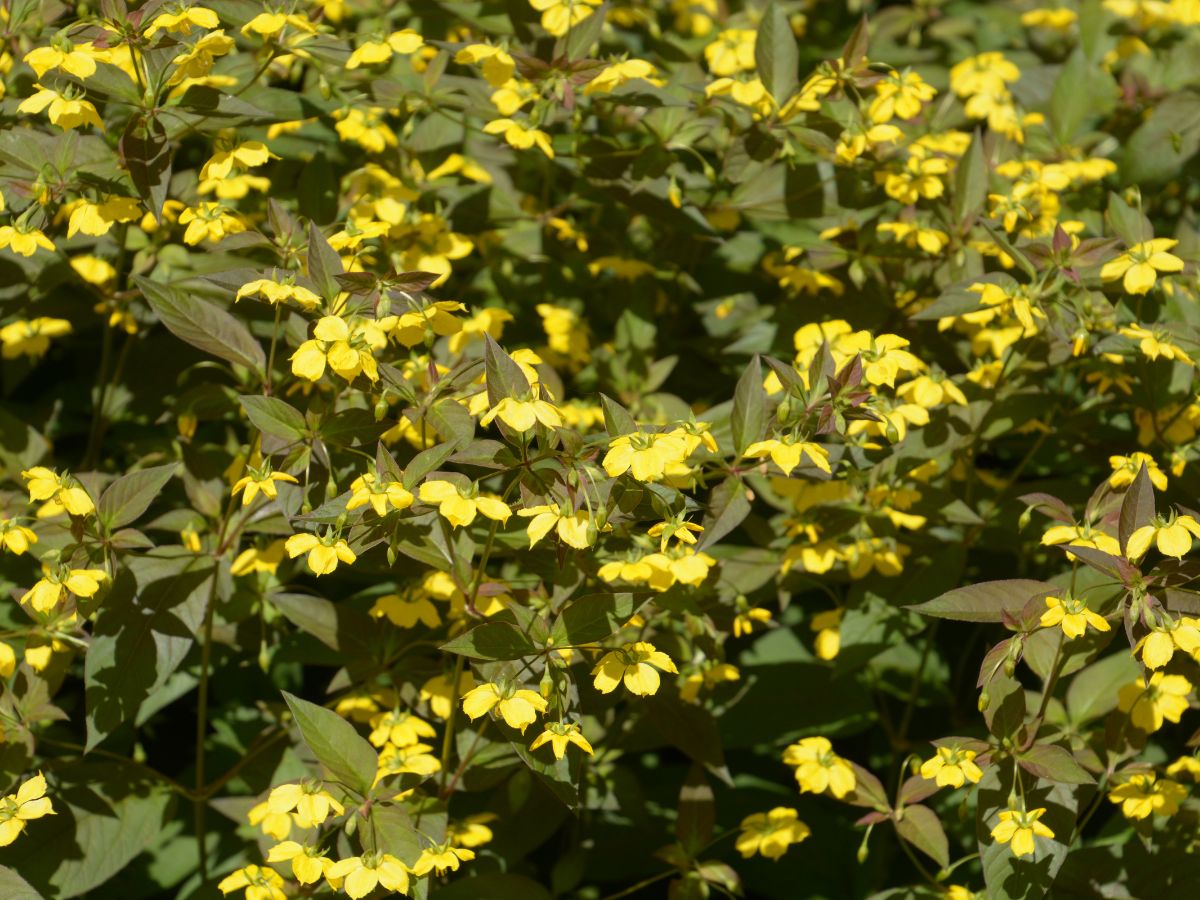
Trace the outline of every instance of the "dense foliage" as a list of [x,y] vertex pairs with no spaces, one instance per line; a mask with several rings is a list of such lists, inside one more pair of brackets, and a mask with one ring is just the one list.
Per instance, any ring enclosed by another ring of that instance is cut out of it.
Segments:
[[709,0],[222,0],[77,3],[3,0],[0,54],[0,576],[10,600],[0,608],[0,893],[6,898],[389,896],[453,898],[1179,897],[1200,884],[1200,737],[1192,711],[1200,678],[1200,569],[1192,558],[1200,452],[1195,154],[1200,147],[1200,4],[1194,0],[901,4]]

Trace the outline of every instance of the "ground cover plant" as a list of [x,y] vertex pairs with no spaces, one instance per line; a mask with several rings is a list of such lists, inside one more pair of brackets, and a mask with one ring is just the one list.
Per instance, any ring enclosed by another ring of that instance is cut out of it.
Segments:
[[307,897],[521,898],[1186,898],[1199,882],[1200,569],[1191,550],[1200,530],[1196,180],[1200,130],[1200,4],[1192,0],[903,4],[745,0],[227,0],[76,3],[2,0],[0,62],[0,894],[6,898]]

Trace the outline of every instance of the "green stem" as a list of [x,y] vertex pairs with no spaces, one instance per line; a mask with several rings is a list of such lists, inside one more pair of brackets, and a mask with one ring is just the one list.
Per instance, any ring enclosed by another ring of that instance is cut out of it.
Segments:
[[207,803],[204,795],[205,781],[205,750],[208,714],[212,637],[219,571],[214,568],[211,586],[207,600],[203,625],[195,743],[195,788],[197,795],[194,806],[194,821],[198,852],[201,883],[206,884],[208,880],[208,865],[204,823]]

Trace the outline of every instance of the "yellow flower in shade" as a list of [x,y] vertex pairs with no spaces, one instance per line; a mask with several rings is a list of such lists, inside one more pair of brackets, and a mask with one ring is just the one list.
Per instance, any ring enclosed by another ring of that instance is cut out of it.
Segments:
[[1179,515],[1172,518],[1164,518],[1156,516],[1152,523],[1138,528],[1130,535],[1126,547],[1126,555],[1131,559],[1137,559],[1144,555],[1153,543],[1163,555],[1180,558],[1191,550],[1193,536],[1200,537],[1200,524],[1190,515]]
[[519,516],[532,518],[527,527],[527,533],[531,549],[552,530],[556,531],[558,537],[566,544],[577,549],[587,549],[595,540],[597,532],[587,509],[571,510],[569,506],[551,505],[540,505],[517,511]]
[[91,43],[72,45],[67,39],[59,38],[51,46],[39,47],[26,54],[22,60],[34,70],[38,79],[52,69],[61,71],[83,80],[95,74],[96,68],[95,60],[91,53]]
[[314,884],[321,879],[332,864],[332,860],[325,856],[319,846],[303,845],[294,841],[286,841],[271,848],[267,857],[267,862],[278,863],[290,861],[293,875],[300,884]]
[[353,510],[369,504],[379,516],[386,515],[389,505],[396,510],[402,510],[411,506],[415,498],[400,482],[382,482],[372,472],[367,472],[355,479],[350,485],[351,496],[346,506],[347,510]]
[[1176,621],[1167,620],[1152,630],[1135,645],[1134,652],[1141,652],[1142,661],[1148,668],[1155,669],[1167,666],[1177,649],[1188,655],[1200,649],[1200,620],[1188,617],[1184,617]]
[[10,248],[14,253],[27,257],[32,256],[38,248],[53,251],[56,247],[41,230],[20,223],[16,225],[8,225],[0,226],[0,249]]
[[387,346],[387,340],[383,330],[375,323],[361,318],[350,321],[336,315],[321,317],[315,326],[312,339],[303,342],[291,358],[293,374],[314,382],[321,378],[327,366],[348,382],[352,381],[361,373],[373,382],[379,380],[378,369],[373,353]]
[[896,117],[905,120],[914,118],[921,113],[922,103],[929,101],[936,95],[937,91],[914,72],[902,72],[893,71],[875,84],[876,95],[868,109],[868,115],[873,123],[885,123]]
[[603,0],[528,0],[533,9],[541,13],[541,25],[547,32],[556,37],[561,37],[593,13],[595,7],[599,6]]
[[248,865],[231,873],[218,884],[218,888],[224,895],[244,888],[246,900],[287,900],[287,896],[283,889],[284,879],[273,869],[266,866]]
[[409,886],[408,872],[403,863],[395,857],[385,853],[369,853],[359,857],[351,857],[332,864],[325,872],[329,879],[344,879],[343,887],[347,895],[355,900],[371,894],[378,885],[389,891],[407,894]]
[[561,760],[564,755],[569,744],[573,744],[589,755],[593,755],[593,748],[583,735],[579,723],[559,722],[547,723],[544,731],[530,744],[530,750],[534,751],[549,743],[556,759]]
[[999,52],[991,51],[972,56],[959,62],[950,69],[950,84],[953,91],[960,96],[964,97],[982,93],[997,93],[1006,90],[1006,84],[1020,79],[1020,69]]
[[670,519],[654,524],[647,532],[648,536],[660,538],[660,551],[665,553],[670,540],[673,538],[682,543],[693,545],[697,543],[695,535],[703,532],[704,528],[700,524],[685,521],[681,519]]
[[321,298],[308,288],[294,284],[294,276],[289,280],[257,279],[242,286],[237,292],[234,302],[248,296],[258,295],[275,304],[290,300],[294,301],[306,310],[316,309],[321,304]]
[[17,555],[22,555],[28,550],[30,546],[37,543],[38,537],[32,529],[18,524],[10,519],[0,520],[0,548]]
[[689,454],[688,443],[680,436],[673,433],[649,433],[640,431],[627,435],[620,435],[610,441],[608,450],[601,463],[608,476],[615,478],[628,471],[637,481],[650,482],[661,480],[672,465],[684,462]]
[[142,210],[139,201],[134,198],[110,195],[101,202],[96,204],[81,200],[74,204],[68,223],[68,239],[79,233],[91,236],[99,236],[109,233],[114,223],[135,221],[141,218]]
[[272,813],[268,802],[264,800],[250,809],[247,814],[249,824],[253,827],[260,827],[263,833],[279,841],[287,839],[292,829],[293,819],[290,813]]
[[503,49],[485,44],[471,44],[457,51],[453,62],[466,65],[482,64],[481,68],[484,78],[495,88],[503,87],[512,77],[515,70],[515,62],[511,55]]
[[485,824],[500,818],[494,813],[481,813],[466,817],[461,823],[450,822],[447,826],[446,837],[451,846],[472,848],[481,846],[492,841],[494,836],[493,831]]
[[518,399],[505,396],[480,419],[481,426],[487,426],[497,417],[512,429],[521,433],[529,431],[539,423],[548,428],[560,428],[563,423],[558,409],[547,401],[536,398]]
[[708,554],[677,546],[668,554],[659,552],[642,557],[642,562],[650,568],[649,584],[655,591],[666,591],[676,583],[680,583],[693,587],[700,585],[708,576],[709,572],[717,561]]
[[401,747],[391,744],[385,745],[380,752],[375,783],[391,776],[403,774],[415,774],[424,777],[435,773],[441,769],[440,761],[431,752],[433,748],[429,744],[417,743]]
[[1018,857],[1032,856],[1035,851],[1035,835],[1048,839],[1054,838],[1054,832],[1039,819],[1046,812],[1045,807],[1031,810],[1006,809],[999,812],[999,823],[991,830],[991,837],[1000,844],[1008,844],[1014,855]]
[[38,92],[22,101],[17,112],[38,114],[47,109],[50,121],[65,131],[85,125],[93,125],[103,132],[104,126],[94,105],[69,93],[63,93],[34,84]]
[[1154,488],[1163,492],[1167,489],[1168,479],[1158,466],[1156,462],[1149,454],[1139,451],[1126,456],[1113,455],[1109,457],[1110,468],[1114,469],[1108,480],[1109,486],[1115,489],[1121,489],[1131,484],[1138,473],[1144,466],[1147,470],[1148,476]]
[[752,607],[738,612],[733,619],[733,634],[734,638],[752,634],[755,623],[766,625],[772,622],[772,617],[769,611],[760,607]]
[[373,66],[388,62],[394,54],[407,55],[417,52],[424,44],[421,35],[411,29],[405,29],[391,33],[384,39],[367,41],[354,50],[345,64],[346,70],[352,70],[364,65]]
[[455,685],[449,675],[438,675],[427,680],[420,688],[419,699],[427,703],[433,715],[444,720],[448,719],[457,700],[471,690],[475,685],[475,679],[469,671],[463,671]]
[[657,70],[651,63],[638,59],[630,59],[611,64],[600,71],[584,88],[583,93],[589,95],[608,93],[631,80],[639,79],[661,86],[661,81],[655,78]]
[[506,142],[515,149],[526,150],[536,146],[550,159],[554,158],[554,153],[549,134],[539,129],[526,126],[509,118],[502,118],[488,122],[483,129],[484,133],[491,134],[502,134]]
[[461,862],[473,860],[475,856],[473,850],[452,846],[448,843],[424,849],[412,869],[412,873],[419,878],[432,872],[439,876],[448,871],[457,871]]
[[376,618],[386,617],[391,623],[401,628],[413,628],[419,622],[428,627],[437,627],[442,621],[435,606],[427,597],[419,595],[403,597],[397,594],[388,594],[378,598],[370,610],[370,615]]
[[736,848],[743,858],[749,859],[757,853],[768,859],[777,860],[783,857],[790,845],[801,842],[811,836],[811,830],[803,821],[799,820],[797,811],[791,808],[777,807],[766,813],[755,813],[744,818],[740,824],[741,831],[735,843]]
[[547,708],[547,701],[538,693],[531,690],[517,688],[509,683],[503,686],[488,681],[467,692],[462,699],[462,708],[469,718],[473,720],[485,715],[496,708],[502,718],[509,726],[522,732]]
[[1183,260],[1168,252],[1177,245],[1178,241],[1173,239],[1157,238],[1131,246],[1124,254],[1104,264],[1100,274],[1104,282],[1122,279],[1123,288],[1128,294],[1141,295],[1145,294],[1155,285],[1159,272],[1171,273],[1181,271],[1184,266]]
[[1086,632],[1089,625],[1099,631],[1106,632],[1110,630],[1110,624],[1097,613],[1089,609],[1084,598],[1074,596],[1068,591],[1062,597],[1050,596],[1046,598],[1047,610],[1041,615],[1040,624],[1043,628],[1061,627],[1066,638],[1073,639],[1083,636]]
[[161,13],[154,18],[142,33],[149,39],[160,31],[186,36],[191,34],[193,27],[202,30],[212,30],[220,24],[217,12],[198,6],[190,6],[173,13]]
[[[168,81],[168,85],[173,87],[179,85],[181,91],[186,90],[185,83],[193,83],[188,80],[208,79],[216,57],[225,55],[236,49],[236,42],[225,34],[223,30],[217,30],[203,37],[182,53],[175,57],[171,62],[177,68]],[[212,76],[213,80],[224,76]]]
[[790,475],[806,456],[818,468],[827,473],[831,472],[827,451],[819,444],[809,441],[800,441],[788,435],[781,439],[772,439],[751,443],[742,454],[747,458],[762,458],[768,456],[786,475]]
[[1128,819],[1141,820],[1154,815],[1169,817],[1178,813],[1181,802],[1187,799],[1188,791],[1184,786],[1173,780],[1166,778],[1158,780],[1154,772],[1134,773],[1123,780],[1107,794],[1110,801],[1121,806],[1123,815]]
[[193,246],[207,240],[211,243],[219,242],[229,235],[245,232],[246,225],[237,215],[218,202],[206,201],[183,210],[178,217],[179,224],[187,226],[183,239],[186,244]]
[[1178,723],[1182,715],[1189,707],[1188,696],[1194,688],[1185,676],[1178,675],[1166,675],[1161,672],[1154,672],[1147,681],[1140,679],[1121,688],[1118,695],[1118,709],[1129,715],[1133,726],[1150,735],[1160,729],[1165,721]]
[[48,352],[53,338],[61,337],[71,333],[72,327],[68,320],[46,317],[37,317],[29,320],[18,320],[0,328],[0,354],[6,359],[15,359],[22,355],[38,360]]
[[937,752],[933,757],[923,762],[920,771],[921,776],[928,780],[934,780],[939,787],[947,786],[958,788],[968,781],[975,784],[982,778],[982,771],[974,761],[977,752],[956,747],[938,747]]
[[494,495],[480,494],[474,486],[469,489],[462,489],[452,482],[440,480],[433,480],[424,482],[420,487],[418,497],[424,503],[437,505],[440,514],[455,527],[465,527],[472,523],[478,514],[504,524],[513,513],[508,505]]
[[655,571],[643,558],[616,560],[606,563],[600,567],[597,574],[601,579],[610,584],[618,582],[643,583],[649,581]]
[[40,772],[22,784],[15,794],[7,795],[0,799],[0,847],[8,846],[23,832],[28,822],[54,813],[51,800],[46,795],[47,785],[44,777]]
[[371,718],[369,724],[372,729],[369,739],[374,746],[381,747],[389,743],[398,747],[405,747],[419,744],[423,738],[433,738],[437,735],[433,727],[422,719],[406,711],[392,710],[378,713]]
[[[462,303],[455,301],[436,301],[416,310],[412,310],[379,322],[381,327],[405,347],[413,347],[427,340],[430,335],[438,337],[457,335],[463,330],[465,321],[452,314],[467,309]],[[421,270],[436,270],[449,274],[449,265],[439,265],[434,258],[415,260]],[[460,252],[461,248],[453,251],[456,259],[465,254]],[[471,249],[468,243],[466,253]]]
[[267,800],[268,808],[273,814],[295,813],[297,824],[304,828],[313,828],[319,826],[333,813],[339,816],[344,814],[344,808],[323,785],[318,779],[308,779],[301,782],[284,784],[273,788]]
[[108,577],[105,571],[100,569],[73,569],[65,565],[54,567],[48,564],[43,564],[43,577],[22,597],[21,602],[27,604],[39,613],[47,613],[53,610],[63,598],[66,591],[79,598],[93,597]]
[[296,14],[272,13],[263,12],[257,15],[242,27],[241,32],[245,37],[255,33],[264,39],[279,36],[286,27],[291,27],[304,34],[315,34],[317,30],[316,26],[304,15]]
[[656,693],[660,685],[659,670],[673,674],[679,674],[676,666],[667,654],[658,650],[649,642],[640,641],[627,643],[620,649],[606,653],[592,670],[594,687],[603,694],[612,693],[622,681],[630,692],[639,696],[648,696]]
[[855,790],[857,776],[848,762],[834,753],[830,741],[823,737],[809,737],[787,746],[782,761],[795,769],[795,776],[801,792],[828,793],[835,798],[840,799]]
[[713,41],[705,47],[704,54],[707,65],[712,74],[719,76],[731,76],[744,71],[752,71],[755,67],[755,47],[757,32],[752,29],[728,29],[719,33]]
[[1181,756],[1169,765],[1166,770],[1167,776],[1177,776],[1181,775],[1186,776],[1191,782],[1200,782],[1200,758],[1194,756]]
[[1137,325],[1121,327],[1119,333],[1123,336],[1138,342],[1140,352],[1150,360],[1164,359],[1170,361],[1180,361],[1192,367],[1196,364],[1181,347],[1172,342],[1172,335],[1164,329],[1157,328],[1153,330]]
[[[7,679],[14,673],[17,663],[16,653],[12,646],[0,640],[0,678]],[[0,735],[4,734],[1,728],[0,730]]]
[[301,555],[307,554],[307,566],[317,576],[328,574],[334,571],[340,562],[350,566],[358,559],[344,539],[333,537],[332,533],[327,533],[323,538],[311,533],[301,533],[293,535],[286,540],[285,547],[289,557],[293,559]]
[[270,543],[265,548],[251,547],[241,552],[235,559],[231,567],[231,574],[235,576],[263,572],[273,574],[283,560],[287,544],[282,539]]
[[287,473],[271,471],[269,465],[261,469],[250,469],[248,474],[244,476],[235,483],[231,491],[231,496],[235,496],[242,492],[242,506],[249,506],[260,492],[271,501],[277,498],[276,482],[298,484],[298,480],[293,476]]
[[1087,523],[1077,525],[1059,525],[1050,527],[1042,536],[1041,543],[1045,546],[1061,545],[1090,547],[1115,556],[1121,556],[1121,546],[1116,538]]
[[818,658],[826,661],[835,659],[840,651],[840,624],[845,611],[839,608],[820,612],[814,615],[810,622],[810,627],[816,634],[814,645],[814,652]]

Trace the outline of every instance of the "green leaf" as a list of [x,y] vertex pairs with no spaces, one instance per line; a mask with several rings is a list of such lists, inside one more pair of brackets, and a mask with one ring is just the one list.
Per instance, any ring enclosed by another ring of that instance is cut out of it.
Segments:
[[119,146],[125,167],[139,195],[151,213],[161,223],[172,170],[172,145],[161,122],[144,116],[133,116],[130,120],[120,140]]
[[1008,845],[997,842],[990,835],[999,820],[998,812],[1008,808],[1008,798],[1013,790],[1012,767],[989,766],[979,784],[976,822],[978,846],[989,900],[1038,900],[1051,895],[1051,885],[1068,852],[1067,844],[1075,825],[1077,802],[1069,786],[1038,781],[1031,788],[1028,777],[1024,777],[1026,809],[1046,808],[1041,820],[1054,834],[1055,838],[1036,837],[1034,857],[1016,858]]
[[471,874],[456,879],[450,884],[435,891],[432,895],[432,900],[479,900],[483,898],[490,900],[551,900],[552,895],[543,885],[527,876],[513,873],[493,872],[476,876]]
[[308,436],[309,430],[303,415],[288,403],[278,398],[255,395],[241,395],[239,401],[251,423],[262,432],[289,441],[300,441]]
[[562,610],[551,629],[551,637],[555,646],[577,646],[601,640],[616,632],[627,622],[646,600],[648,595],[629,593],[601,593],[584,596],[574,601]]
[[756,355],[747,366],[737,383],[734,396],[730,423],[734,444],[734,450],[740,456],[749,445],[763,438],[767,422],[767,396],[764,388],[760,358]]
[[97,514],[101,522],[108,531],[112,531],[136,520],[145,512],[177,470],[177,463],[139,470],[117,477],[102,493],[97,503]]
[[424,479],[426,475],[435,470],[454,454],[456,447],[453,443],[443,443],[420,452],[409,463],[404,471],[402,482],[405,488],[411,491],[415,491],[417,485]]
[[610,4],[606,2],[593,10],[586,18],[572,26],[557,44],[556,57],[562,56],[571,62],[588,58],[593,47],[601,38]]
[[315,637],[331,649],[353,655],[365,651],[365,638],[376,627],[366,615],[344,603],[335,604],[323,598],[311,595],[286,592],[269,594],[266,600],[280,610],[286,618],[299,628]]
[[934,860],[942,869],[949,864],[949,842],[937,814],[928,807],[920,804],[913,804],[903,807],[902,818],[894,822],[899,836]]
[[297,194],[299,213],[314,223],[326,225],[333,223],[337,216],[338,202],[336,177],[326,153],[318,151],[301,169]]
[[[141,771],[129,765],[105,762],[56,766],[47,793],[53,801],[55,814],[30,822],[24,835],[8,847],[0,849],[0,864],[18,871],[23,879],[42,895],[60,900],[86,895],[115,876],[153,843],[168,819],[175,801],[173,795],[162,783],[146,779]],[[23,895],[8,893],[8,884],[0,879],[0,890],[5,900]]]
[[420,837],[408,812],[401,805],[389,804],[373,804],[370,815],[378,843],[378,849],[398,858],[409,867],[414,866],[422,851]]
[[530,391],[529,381],[520,366],[485,332],[485,370],[489,404],[493,407],[503,399],[527,396]]
[[1138,184],[1158,183],[1177,176],[1185,165],[1200,149],[1200,98],[1192,92],[1167,96],[1141,124],[1124,145],[1122,159],[1122,175],[1125,183]]
[[1126,491],[1122,501],[1118,523],[1119,544],[1124,552],[1129,539],[1138,528],[1150,524],[1156,512],[1153,486],[1146,466],[1142,466]]
[[779,105],[785,103],[795,91],[798,83],[799,49],[786,14],[778,3],[772,2],[767,8],[759,25],[755,45],[755,57],[757,70],[763,85]]
[[230,362],[250,369],[262,375],[266,361],[261,345],[253,337],[244,324],[219,307],[200,298],[135,275],[134,282],[162,322],[176,337],[205,352]]
[[439,650],[473,658],[495,660],[509,660],[518,659],[536,653],[538,649],[522,631],[510,624],[502,622],[488,622],[477,626],[441,645]]
[[709,547],[734,530],[742,523],[751,511],[752,505],[748,497],[748,490],[744,482],[736,476],[730,476],[720,483],[712,492],[703,524],[704,530],[697,545],[698,551]]
[[0,866],[0,895],[9,900],[43,900],[42,895],[14,870],[6,866]]
[[1116,708],[1120,688],[1133,682],[1142,672],[1142,668],[1131,654],[1124,652],[1117,652],[1079,671],[1071,680],[1065,696],[1067,714],[1071,722],[1081,725],[1104,716]]
[[463,404],[454,399],[447,398],[439,401],[425,411],[425,415],[428,425],[453,447],[456,452],[466,447],[475,439],[476,420]]
[[145,556],[131,559],[127,569],[118,570],[113,587],[97,613],[90,646],[84,662],[84,678],[87,724],[87,749],[92,749],[123,724],[134,721],[143,705],[151,701],[186,657],[200,628],[215,572],[211,558],[189,554],[173,557]]
[[705,776],[702,764],[694,763],[680,792],[675,832],[680,844],[692,859],[708,844],[712,837],[715,825],[715,812],[714,793]]
[[604,414],[606,430],[610,437],[637,432],[638,428],[636,421],[626,408],[616,401],[602,393],[599,395]]
[[1050,103],[1050,115],[1052,131],[1059,144],[1070,144],[1077,136],[1087,118],[1098,119],[1114,107],[1118,98],[1117,87],[1111,75],[1105,73],[1098,64],[1089,62],[1082,49],[1077,48],[1063,66],[1055,82]]
[[983,151],[983,143],[981,133],[976,129],[966,153],[956,168],[954,178],[953,213],[955,222],[961,226],[966,226],[976,217],[983,208],[986,200],[989,170]]
[[1107,216],[1112,229],[1128,247],[1151,239],[1154,233],[1152,224],[1144,214],[1131,206],[1118,194],[1110,192]]
[[283,696],[291,711],[305,743],[334,780],[358,795],[366,797],[371,788],[378,768],[378,757],[371,745],[359,735],[354,726],[333,711],[304,700],[284,691]]
[[342,290],[336,280],[336,276],[345,271],[340,257],[316,225],[310,222],[309,229],[309,240],[307,253],[308,275],[325,301],[331,304]]
[[1036,743],[1018,755],[1017,759],[1022,768],[1041,779],[1068,784],[1094,784],[1095,780],[1078,762],[1072,754],[1063,747],[1052,744]]
[[985,582],[952,590],[924,603],[905,607],[923,615],[960,621],[986,623],[999,623],[1004,621],[1004,612],[1015,616],[1035,597],[1057,593],[1058,589],[1048,583],[1026,579],[1014,579]]
[[650,712],[648,717],[661,738],[697,762],[707,767],[710,772],[727,784],[732,784],[725,762],[722,744],[716,721],[711,712],[693,703],[684,702],[676,695],[664,690],[660,691],[644,700]]

